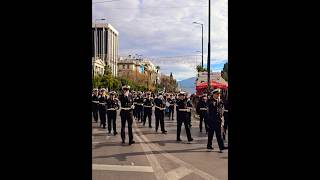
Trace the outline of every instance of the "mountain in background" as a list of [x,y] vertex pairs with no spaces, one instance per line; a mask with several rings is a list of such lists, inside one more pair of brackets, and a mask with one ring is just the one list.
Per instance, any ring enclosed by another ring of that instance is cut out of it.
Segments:
[[196,82],[196,77],[192,77],[187,79],[179,81],[178,80],[179,89],[180,87],[182,91],[185,91],[189,93],[190,94],[192,94],[196,92],[195,85],[196,87],[195,80]]

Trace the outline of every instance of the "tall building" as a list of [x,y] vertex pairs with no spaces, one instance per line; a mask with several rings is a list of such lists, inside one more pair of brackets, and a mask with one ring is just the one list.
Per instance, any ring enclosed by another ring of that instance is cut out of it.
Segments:
[[105,62],[103,61],[99,58],[95,59],[96,58],[92,58],[93,76],[94,74],[94,76],[99,75],[103,75],[105,70]]
[[119,34],[117,30],[112,26],[109,24],[94,24],[93,22],[92,31],[92,57],[98,59],[102,59],[105,63],[107,65],[111,68],[112,75],[117,76],[118,72],[117,66],[117,62],[119,57]]

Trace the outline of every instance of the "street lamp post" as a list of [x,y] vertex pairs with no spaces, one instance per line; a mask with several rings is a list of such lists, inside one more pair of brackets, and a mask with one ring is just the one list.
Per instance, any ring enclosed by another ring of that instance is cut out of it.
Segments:
[[211,2],[210,0],[209,0],[208,11],[209,9],[208,22],[208,50],[207,65],[208,81],[208,91],[210,91],[210,85],[211,87],[210,80],[210,53],[211,55],[210,50],[211,52],[210,45],[210,21],[211,7],[210,9],[211,5],[210,6]]
[[192,23],[201,25],[202,31],[202,65],[201,63],[203,69],[203,24],[202,23],[194,22]]

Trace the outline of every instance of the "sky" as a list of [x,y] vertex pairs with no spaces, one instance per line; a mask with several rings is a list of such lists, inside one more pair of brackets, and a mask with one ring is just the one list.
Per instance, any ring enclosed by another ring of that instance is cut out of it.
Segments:
[[[196,76],[195,66],[201,63],[201,25],[193,24],[194,21],[204,24],[204,67],[207,63],[208,31],[208,0],[112,0],[93,0],[92,9],[92,22],[99,18],[104,18],[107,20],[97,23],[109,23],[119,31],[119,52],[120,56],[125,56],[138,54],[145,58],[149,58],[155,65],[159,65],[161,72],[168,75],[172,72],[177,81]],[[211,0],[211,69],[214,71],[219,71],[223,68],[223,64],[228,61],[228,0]],[[104,1],[104,3],[94,3]]]

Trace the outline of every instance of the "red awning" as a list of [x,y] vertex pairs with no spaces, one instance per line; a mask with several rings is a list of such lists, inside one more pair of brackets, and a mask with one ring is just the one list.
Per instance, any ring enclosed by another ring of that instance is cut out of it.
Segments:
[[[219,83],[215,81],[211,81],[211,85],[210,83],[211,87],[213,87],[215,89],[217,88],[224,89],[228,88],[228,85],[226,84]],[[207,89],[206,88],[208,87],[208,83],[206,82],[204,82],[202,83],[197,86],[196,87],[197,92],[199,90]]]

